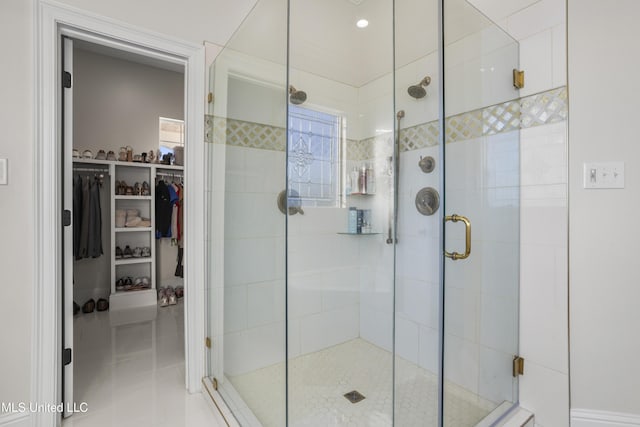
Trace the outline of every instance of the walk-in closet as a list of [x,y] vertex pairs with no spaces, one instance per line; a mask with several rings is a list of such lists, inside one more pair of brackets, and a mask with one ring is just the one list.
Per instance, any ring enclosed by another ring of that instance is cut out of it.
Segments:
[[[184,69],[177,65],[79,40],[66,40],[65,45],[65,73],[64,124],[65,201],[72,200],[68,237],[65,243],[65,278],[72,281],[73,309],[73,327],[69,328],[69,309],[65,314],[67,335],[72,335],[73,342],[64,346],[74,351],[65,370],[65,399],[72,394],[73,400],[86,402],[92,409],[118,406],[127,399],[142,392],[146,386],[163,378],[172,378],[184,388],[184,295],[188,290],[184,278],[185,205],[184,154]],[[76,420],[83,414],[65,414]]]

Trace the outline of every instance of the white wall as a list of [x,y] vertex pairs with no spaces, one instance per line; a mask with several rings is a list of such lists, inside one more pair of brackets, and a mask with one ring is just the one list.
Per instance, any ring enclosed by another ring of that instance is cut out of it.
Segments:
[[0,334],[3,349],[11,349],[11,351],[3,351],[0,366],[0,402],[30,401],[30,366],[31,342],[33,279],[32,257],[33,249],[33,189],[32,166],[34,129],[33,121],[33,40],[31,23],[33,10],[32,2],[20,0],[2,1],[0,17],[0,34],[4,40],[12,40],[4,46],[5,54],[10,56],[12,65],[0,67],[0,75],[3,81],[12,83],[6,85],[0,106],[0,125],[4,130],[0,145],[0,158],[8,158],[8,173],[9,185],[0,187],[0,219],[0,232],[3,237],[4,244],[0,246],[0,264],[2,289],[8,297],[0,299],[0,324],[4,325]]
[[136,155],[153,149],[156,153],[159,145],[158,118],[163,117],[183,120],[184,116],[184,74],[161,69],[80,49],[74,49],[74,147],[80,150],[91,149],[95,157],[99,149],[107,151],[113,150],[117,157],[119,147],[132,146]]
[[[637,233],[632,220],[639,206],[638,192],[640,177],[633,166],[640,153],[637,143],[637,98],[640,93],[640,81],[625,76],[640,66],[640,52],[626,47],[640,37],[637,19],[640,14],[640,4],[632,0],[621,0],[605,3],[593,0],[571,1],[568,8],[569,40],[569,76],[571,108],[569,166],[570,235],[571,325],[571,405],[574,410],[591,411],[591,423],[579,425],[613,426],[613,413],[627,413],[633,417],[627,425],[640,425],[640,401],[638,397],[640,371],[633,361],[633,355],[640,353],[640,342],[638,338],[640,290],[636,268]],[[585,190],[582,186],[583,163],[592,161],[626,161],[625,189],[616,190]],[[597,423],[594,411],[606,411]]]

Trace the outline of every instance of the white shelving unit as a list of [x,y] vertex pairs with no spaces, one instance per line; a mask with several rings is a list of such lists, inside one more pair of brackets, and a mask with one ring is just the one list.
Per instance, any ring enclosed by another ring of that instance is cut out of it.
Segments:
[[[109,252],[111,271],[110,284],[111,282],[110,309],[114,310],[155,305],[157,301],[155,218],[155,190],[156,174],[158,170],[168,173],[175,171],[181,175],[183,170],[182,166],[87,159],[74,159],[74,164],[107,165],[110,178],[110,219],[111,246]],[[115,215],[117,209],[138,209],[142,217],[151,219],[151,227],[128,227],[116,228]],[[116,291],[116,280],[128,276],[135,280],[136,277],[150,277],[151,289],[129,291]],[[116,195],[115,181],[124,181],[131,187],[137,182],[141,185],[146,181],[149,185],[151,196],[126,195]],[[116,259],[115,252],[118,245],[123,251],[127,244],[132,250],[136,247],[150,247],[151,257],[138,258]]]

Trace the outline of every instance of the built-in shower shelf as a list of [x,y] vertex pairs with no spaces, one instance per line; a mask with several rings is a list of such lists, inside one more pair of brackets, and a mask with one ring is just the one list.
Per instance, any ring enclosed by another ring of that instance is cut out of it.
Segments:
[[343,232],[339,232],[336,234],[343,235],[349,235],[360,236],[377,235],[382,234],[377,232],[371,233],[372,232],[366,233],[357,233]]

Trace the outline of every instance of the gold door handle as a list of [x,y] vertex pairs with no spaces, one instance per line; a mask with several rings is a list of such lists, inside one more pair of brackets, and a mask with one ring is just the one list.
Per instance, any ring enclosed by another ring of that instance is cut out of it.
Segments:
[[466,233],[465,242],[465,250],[464,254],[462,254],[455,252],[450,253],[445,250],[444,253],[447,258],[451,258],[453,260],[459,260],[468,258],[471,252],[471,225],[469,219],[460,215],[455,214],[444,217],[445,223],[448,221],[456,222],[461,221],[465,224]]

